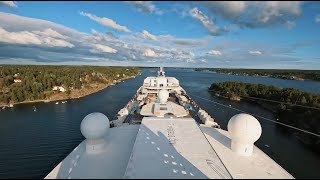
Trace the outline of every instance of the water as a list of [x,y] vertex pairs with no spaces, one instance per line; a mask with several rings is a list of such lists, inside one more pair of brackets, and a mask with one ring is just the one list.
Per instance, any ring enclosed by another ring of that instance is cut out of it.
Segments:
[[[134,79],[129,79],[117,85],[109,87],[96,93],[82,98],[70,100],[66,103],[56,105],[55,102],[26,104],[17,105],[13,108],[9,108],[0,111],[0,178],[43,178],[61,161],[84,139],[80,131],[80,124],[82,119],[88,114],[92,112],[99,112],[103,113],[111,119],[121,108],[123,108],[142,84],[145,77],[150,76],[156,76],[156,69],[150,69],[146,68],[142,74]],[[166,69],[166,76],[173,76],[180,80],[181,85],[200,106],[204,109],[220,124],[223,129],[226,129],[228,120],[234,115],[238,113],[234,110],[224,107],[219,106],[191,95],[193,94],[241,109],[245,111],[269,118],[274,118],[272,114],[266,110],[247,102],[237,102],[215,97],[208,93],[207,89],[213,82],[236,81],[259,83],[284,87],[292,87],[315,93],[320,93],[320,83],[312,81],[301,81],[287,80],[263,77],[257,77],[241,76],[218,74],[210,72],[197,72],[190,69],[183,69],[170,68]],[[290,173],[297,178],[320,178],[320,173],[317,168],[320,163],[320,155],[306,148],[292,135],[284,133],[273,123],[259,119],[262,125],[263,132],[261,137],[255,144]],[[35,113],[33,105],[37,110]]]

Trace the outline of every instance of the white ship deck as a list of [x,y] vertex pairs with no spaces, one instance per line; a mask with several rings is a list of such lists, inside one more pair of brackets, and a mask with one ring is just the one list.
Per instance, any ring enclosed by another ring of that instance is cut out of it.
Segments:
[[191,118],[181,118],[177,119],[149,117],[143,119],[132,152],[124,178],[134,179],[145,178],[180,178],[178,179],[194,178],[198,179],[209,178],[217,179],[231,178],[228,172],[213,150],[194,120]]
[[217,154],[220,158],[231,174],[233,178],[238,179],[253,179],[257,178],[268,179],[293,179],[294,177],[292,176],[262,151],[254,145],[253,155],[249,156],[241,156],[231,150],[231,140],[230,136],[228,132],[223,130],[204,126],[205,125],[200,125],[200,127],[206,137],[214,149]]
[[85,152],[86,151],[85,140],[81,143],[60,163],[44,178],[47,179],[83,179],[89,178],[93,179],[102,178],[107,179],[122,178],[125,172],[130,155],[139,129],[139,125],[132,125],[128,126],[123,126],[116,128],[110,128],[108,134],[104,138],[107,142],[107,144],[104,151],[98,154],[92,155]]
[[210,178],[214,179],[237,178],[273,178],[289,179],[294,178],[269,157],[256,147],[254,147],[253,155],[248,157],[241,156],[231,151],[230,146],[231,141],[228,132],[223,130],[204,126],[205,125],[198,126],[193,118],[178,118],[174,119],[168,118],[146,117],[142,120],[141,125],[126,125],[115,128],[111,128],[105,138],[107,144],[104,151],[97,154],[90,154],[86,153],[85,140],[76,148],[44,178],[46,179],[79,178],[123,178],[127,179],[144,178],[166,178],[188,179],[193,178],[197,179]]

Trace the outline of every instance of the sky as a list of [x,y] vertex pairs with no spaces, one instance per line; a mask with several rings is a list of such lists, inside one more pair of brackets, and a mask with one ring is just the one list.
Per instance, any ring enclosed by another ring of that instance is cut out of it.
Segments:
[[140,66],[191,67],[237,68],[280,69],[320,69],[320,2],[290,1],[200,1],[115,1],[111,2],[93,1],[64,2],[54,1],[41,2],[33,1],[0,1],[0,64],[80,65],[115,66]]

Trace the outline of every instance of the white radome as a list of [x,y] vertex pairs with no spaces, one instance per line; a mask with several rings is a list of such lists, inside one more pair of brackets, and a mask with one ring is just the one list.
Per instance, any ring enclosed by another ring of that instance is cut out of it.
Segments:
[[241,113],[241,114],[234,115],[229,121],[228,124],[228,130],[232,138],[231,147],[232,151],[233,151],[241,155],[248,156],[252,154],[253,150],[253,146],[254,142],[258,140],[261,136],[262,130],[261,126],[258,120],[254,117],[248,114]]
[[161,91],[160,89],[158,96],[160,100],[161,103],[166,103],[169,97],[169,92],[167,90],[163,89]]
[[98,112],[94,112],[89,114],[83,119],[81,123],[80,128],[82,134],[86,139],[93,140],[101,139],[104,137],[108,130],[110,126],[109,125],[109,121],[108,117],[103,114]]

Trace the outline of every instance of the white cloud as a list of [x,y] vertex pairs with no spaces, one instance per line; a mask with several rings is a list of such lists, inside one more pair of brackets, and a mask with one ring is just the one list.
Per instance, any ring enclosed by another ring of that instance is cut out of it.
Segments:
[[315,22],[318,23],[320,22],[320,15],[316,15],[318,16],[315,16]]
[[70,48],[74,47],[74,45],[64,40],[58,39],[53,36],[62,36],[62,35],[50,29],[40,32],[42,31],[25,31],[13,32],[9,32],[4,29],[0,27],[0,42],[5,43],[13,44],[34,45],[41,45],[51,47],[66,47]]
[[247,53],[251,54],[256,55],[261,55],[263,53],[260,51],[250,51]]
[[210,55],[216,55],[221,56],[222,54],[220,51],[216,50],[211,50],[207,53]]
[[143,12],[147,14],[156,13],[154,14],[162,15],[163,13],[163,12],[157,9],[154,4],[153,5],[151,1],[127,1],[127,3],[129,3],[135,7],[138,11]]
[[97,53],[102,53],[100,52],[107,53],[117,53],[117,50],[105,45],[98,44],[94,44],[93,47],[94,48],[90,50],[90,52]]
[[97,22],[102,25],[107,27],[118,31],[131,32],[126,26],[122,26],[118,24],[114,21],[111,19],[104,17],[100,18],[102,17],[97,17],[96,15],[88,13],[82,12],[80,12],[80,15],[85,16],[91,19],[92,20]]
[[200,59],[201,62],[207,63],[207,60],[205,59]]
[[143,38],[145,39],[149,39],[155,41],[157,41],[157,37],[149,33],[148,31],[144,30],[141,32]]
[[253,28],[258,27],[263,27],[270,26],[278,24],[284,24],[289,21],[293,21],[300,17],[301,13],[301,6],[303,2],[293,1],[213,1],[209,2],[198,2],[209,10],[212,14],[216,14],[221,16],[241,26]]
[[0,7],[4,6],[13,7],[17,7],[16,3],[13,1],[0,1]]
[[115,42],[119,42],[119,40],[111,33],[110,32],[108,33],[102,34],[104,33],[100,33],[94,29],[92,29],[91,32],[93,36],[93,37],[96,41],[100,41]]
[[194,8],[190,10],[189,13],[191,16],[192,17],[200,21],[204,27],[208,30],[210,34],[216,36],[221,34],[221,32],[226,31],[216,26],[216,24],[211,20],[197,8]]
[[[15,44],[6,42],[1,42],[0,55],[0,64],[9,63],[21,63],[47,64],[110,65],[121,65],[125,66],[132,65],[144,66],[149,60],[154,65],[161,64],[167,66],[197,67],[198,65],[207,66],[224,67],[229,66],[237,67],[270,65],[270,60],[276,60],[273,64],[282,63],[294,62],[298,61],[300,57],[293,57],[293,53],[301,47],[319,45],[319,41],[311,42],[300,42],[292,47],[292,44],[276,44],[261,42],[234,40],[223,37],[206,36],[202,38],[187,39],[179,38],[169,35],[161,35],[155,36],[158,41],[151,42],[144,40],[140,33],[121,33],[116,36],[109,32],[99,32],[93,29],[90,35],[52,22],[5,13],[0,12],[0,24],[2,28],[1,32],[6,34],[4,38],[0,37],[1,41],[8,41],[8,37],[12,37],[9,33],[16,33],[19,35],[26,35],[29,39],[18,36],[13,37],[18,37],[19,44]],[[209,51],[208,47],[214,47],[215,51],[222,50],[223,59],[227,59],[229,63],[220,59],[221,56],[209,55]],[[53,47],[63,47],[62,45],[54,44],[55,40],[59,40],[71,43],[75,47],[71,48],[50,48]],[[306,63],[306,66],[311,66],[314,64]],[[46,39],[54,41],[43,41],[43,39]],[[255,60],[259,55],[259,61]]]
[[[39,63],[58,63],[63,64],[63,62],[78,62],[81,64],[104,63],[100,61],[113,61],[113,65],[117,62],[127,62],[132,61],[138,63],[134,65],[140,65],[151,59],[161,63],[178,64],[184,62],[194,62],[195,56],[193,52],[198,48],[205,46],[207,42],[208,38],[198,39],[183,39],[174,37],[170,35],[164,36],[155,36],[158,40],[149,45],[140,34],[137,36],[133,33],[129,33],[120,34],[118,38],[109,32],[102,33],[92,29],[90,34],[84,33],[52,22],[39,19],[31,18],[0,12],[0,23],[3,29],[8,32],[15,33],[27,32],[29,38],[30,35],[33,39],[26,42],[21,38],[18,39],[19,43],[8,43],[6,38],[0,39],[7,42],[1,42],[0,55],[0,63],[9,58],[22,59],[33,59]],[[57,42],[68,42],[74,46],[73,48],[47,48],[52,46],[59,47],[63,46],[63,43],[57,45]],[[49,44],[41,41],[41,38],[52,40]]]
[[10,32],[23,31],[47,31],[45,30],[50,29],[52,30],[60,33],[61,35],[70,37],[75,39],[79,39],[79,37],[83,37],[87,36],[87,34],[55,23],[49,21],[33,18],[26,17],[12,14],[0,12],[0,26]]
[[158,56],[154,51],[150,49],[146,49],[144,53],[143,54],[144,56],[149,57],[157,57]]
[[67,39],[67,37],[62,35],[56,31],[51,29],[52,28],[48,28],[48,29],[43,30],[45,31],[33,31],[41,35],[50,37],[54,38],[63,39]]

